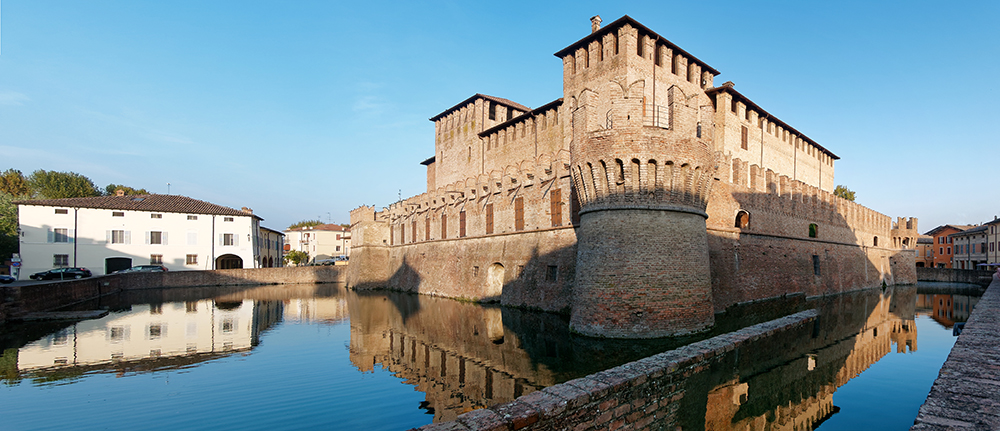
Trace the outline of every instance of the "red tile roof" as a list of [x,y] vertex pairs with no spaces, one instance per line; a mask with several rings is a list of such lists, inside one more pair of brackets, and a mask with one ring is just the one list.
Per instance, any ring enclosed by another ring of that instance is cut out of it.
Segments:
[[170,195],[151,194],[145,195],[108,196],[77,198],[24,200],[13,202],[20,205],[53,206],[75,208],[89,208],[157,212],[221,215],[232,216],[251,216],[263,221],[262,218],[246,212],[179,195]]
[[335,224],[322,224],[318,225],[309,227],[302,227],[291,229],[286,230],[286,232],[297,231],[312,231],[316,230],[327,231],[338,231],[349,232],[349,229],[339,225]]

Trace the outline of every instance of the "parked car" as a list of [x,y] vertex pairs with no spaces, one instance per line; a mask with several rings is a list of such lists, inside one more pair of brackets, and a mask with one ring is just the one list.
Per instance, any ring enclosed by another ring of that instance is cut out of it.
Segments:
[[9,275],[0,275],[0,283],[4,284],[8,284],[12,283],[17,280],[13,277]]
[[122,270],[116,272],[119,273],[144,272],[165,272],[169,270],[163,265],[138,265]]
[[91,271],[86,268],[76,267],[70,267],[66,268],[56,268],[46,271],[36,273],[29,276],[32,280],[73,279],[78,279],[92,276]]

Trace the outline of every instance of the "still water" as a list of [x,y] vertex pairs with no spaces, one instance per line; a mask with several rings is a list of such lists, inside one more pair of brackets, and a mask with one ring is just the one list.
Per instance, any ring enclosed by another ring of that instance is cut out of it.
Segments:
[[390,292],[352,292],[339,285],[309,285],[155,290],[123,293],[85,308],[108,307],[113,311],[103,318],[73,323],[13,325],[0,329],[0,429],[303,429],[404,429],[452,419],[463,412],[512,400],[521,395],[724,332],[810,308],[819,308],[821,316],[810,340],[781,340],[778,351],[764,353],[780,358],[784,365],[767,369],[713,369],[692,378],[682,403],[682,429],[800,429],[843,430],[908,428],[954,342],[951,326],[965,320],[978,298],[957,286],[937,284],[853,293],[817,299],[796,296],[732,308],[718,317],[714,333],[693,337],[638,342],[598,340],[571,335],[564,316]]

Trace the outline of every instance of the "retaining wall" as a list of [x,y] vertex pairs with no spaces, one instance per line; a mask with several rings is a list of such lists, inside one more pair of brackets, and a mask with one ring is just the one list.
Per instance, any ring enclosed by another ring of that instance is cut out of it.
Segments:
[[125,290],[152,289],[207,286],[246,286],[272,284],[326,283],[344,281],[347,266],[311,266],[307,267],[293,267],[191,271],[174,271],[158,273],[136,273],[114,274],[83,279],[3,287],[4,292],[0,309],[0,317],[4,321],[30,312],[49,311],[82,301]]
[[997,330],[1000,325],[1000,279],[993,278],[992,283],[973,310],[961,334],[952,349],[917,416],[911,431],[949,431],[1000,429],[1000,360],[1000,334]]
[[917,267],[916,270],[918,281],[950,282],[953,283],[966,283],[979,284],[985,286],[991,284],[994,271],[984,270],[970,270],[946,268],[937,268]]
[[812,334],[818,313],[815,309],[802,312],[738,330],[568,382],[546,388],[518,398],[514,401],[489,408],[476,410],[460,415],[456,421],[423,426],[420,430],[564,430],[616,429],[626,425],[639,429],[654,427],[656,423],[674,423],[680,410],[678,401],[685,396],[685,379],[730,357],[727,352],[739,350],[739,362],[753,362],[765,366],[774,366],[775,358],[767,353],[773,350],[761,347],[761,343],[782,343],[781,339],[772,336],[779,332],[795,331],[804,334]]

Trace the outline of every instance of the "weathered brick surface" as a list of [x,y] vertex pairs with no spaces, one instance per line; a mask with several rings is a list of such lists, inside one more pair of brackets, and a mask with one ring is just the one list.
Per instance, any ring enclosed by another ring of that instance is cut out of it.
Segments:
[[1000,279],[995,278],[972,312],[946,361],[925,402],[921,407],[912,430],[971,430],[1000,429],[1000,353],[1000,303]]
[[[462,414],[456,419],[460,424],[473,430],[525,429],[536,430],[646,429],[655,423],[664,426],[677,423],[680,406],[686,390],[682,382],[693,375],[717,364],[725,352],[745,346],[747,351],[755,350],[745,344],[754,341],[766,341],[770,335],[786,331],[808,331],[818,314],[817,310],[810,310],[739,330],[741,335],[726,334],[614,368],[586,377],[569,381],[520,398],[510,403]],[[450,423],[438,423],[421,428],[428,430],[450,430],[455,426]],[[748,361],[756,361],[764,368],[775,365],[774,358],[764,359],[751,356]]]

